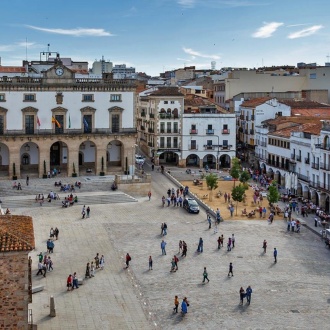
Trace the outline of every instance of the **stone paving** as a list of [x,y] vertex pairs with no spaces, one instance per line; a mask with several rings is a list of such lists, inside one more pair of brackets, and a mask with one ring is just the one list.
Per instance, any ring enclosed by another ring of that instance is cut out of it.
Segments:
[[[319,237],[303,227],[300,234],[286,232],[286,222],[277,219],[271,226],[264,220],[226,221],[219,226],[219,231],[226,239],[235,232],[236,246],[230,253],[224,249],[218,250],[216,240],[219,235],[208,229],[205,212],[201,211],[199,215],[192,215],[178,207],[161,208],[161,197],[172,185],[164,175],[154,171],[152,195],[150,203],[147,197],[139,198],[137,203],[91,205],[91,219],[81,220],[81,206],[74,206],[68,209],[44,208],[17,208],[16,213],[30,215],[34,218],[36,250],[31,253],[33,260],[33,285],[44,284],[45,290],[33,295],[33,318],[39,329],[174,329],[239,329],[316,329],[327,328],[330,300],[330,291],[327,287],[330,277],[329,263],[330,252]],[[106,257],[105,271],[97,271],[95,278],[86,280],[79,290],[66,292],[66,279],[69,273],[77,272],[83,278],[86,263],[92,261],[97,251]],[[60,228],[60,232],[52,258],[54,262],[54,271],[47,274],[46,278],[36,277],[37,255],[40,251],[45,251],[47,237],[51,226]],[[188,257],[179,261],[179,271],[170,274],[170,259],[177,251],[180,238],[188,243]],[[188,314],[184,318],[172,312],[174,295],[189,297],[190,306]],[[162,257],[160,246],[160,225],[164,220],[168,223],[167,255]],[[239,289],[242,285],[245,290],[249,284],[253,289],[251,305],[239,306]],[[49,295],[55,296],[57,317],[49,318]],[[129,270],[123,270],[126,251],[132,255],[132,261]],[[204,238],[204,253],[196,253],[199,236]],[[210,283],[202,284],[203,267],[207,267]],[[234,263],[234,277],[227,277],[229,261]],[[272,254],[274,246],[278,249],[278,263],[274,264]],[[148,270],[148,256],[153,255],[153,271]],[[261,246],[264,239],[268,241],[267,253],[263,254]],[[98,191],[96,185],[92,190]]]

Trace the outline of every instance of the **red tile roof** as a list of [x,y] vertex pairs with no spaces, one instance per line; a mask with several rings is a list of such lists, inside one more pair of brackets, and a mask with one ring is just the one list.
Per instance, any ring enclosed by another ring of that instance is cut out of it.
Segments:
[[27,216],[13,215],[6,215],[4,216],[0,216],[0,252],[25,251],[30,251],[34,249],[35,245],[33,225],[32,217]]
[[319,117],[322,119],[323,116],[329,117],[330,115],[330,107],[326,108],[292,108],[291,111],[291,115],[294,116],[308,116]]
[[21,67],[7,66],[0,66],[0,73],[26,73],[26,71],[25,67]]
[[320,103],[315,101],[303,100],[281,100],[280,102],[287,105],[291,107],[291,109],[309,109],[326,108],[330,108],[330,105],[328,104]]
[[266,102],[274,98],[270,97],[261,97],[259,98],[255,98],[248,100],[243,101],[243,104],[242,102],[241,106],[246,107],[255,107],[265,103]]
[[178,87],[159,87],[158,90],[154,91],[155,92],[150,93],[150,96],[181,96],[183,97],[185,95],[180,92],[179,91]]
[[297,124],[293,125],[293,126],[277,130],[277,131],[268,134],[271,135],[283,137],[289,138],[291,134],[291,132],[303,132],[312,134],[316,135],[320,134],[321,129],[323,124],[319,121],[312,121],[312,122],[301,124],[302,125]]

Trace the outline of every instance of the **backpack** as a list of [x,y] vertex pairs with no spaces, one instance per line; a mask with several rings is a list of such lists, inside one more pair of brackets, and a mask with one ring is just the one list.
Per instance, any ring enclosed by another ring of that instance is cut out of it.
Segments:
[[128,259],[130,262],[132,260],[130,255]]

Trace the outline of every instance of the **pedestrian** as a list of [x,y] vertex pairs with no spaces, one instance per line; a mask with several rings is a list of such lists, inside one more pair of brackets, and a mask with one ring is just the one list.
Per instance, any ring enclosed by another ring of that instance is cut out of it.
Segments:
[[100,261],[99,257],[99,253],[98,252],[94,258],[96,269],[100,268],[99,267],[99,261]]
[[231,276],[235,276],[233,274],[233,266],[232,262],[230,262],[229,267],[228,277],[229,277],[231,273]]
[[54,236],[54,231],[53,227],[51,227],[50,232],[50,238],[53,238]]
[[243,301],[245,296],[245,292],[243,288],[241,287],[239,291],[240,297],[240,305],[243,305]]
[[189,303],[188,302],[186,297],[185,297],[182,302],[181,305],[181,309],[183,317],[186,313],[187,315]]
[[164,223],[162,223],[161,226],[161,236],[163,236],[164,227]]
[[226,192],[225,191],[224,198],[226,204],[227,202],[227,198],[228,196]]
[[82,219],[86,218],[85,217],[85,204],[82,209]]
[[149,270],[152,270],[153,261],[151,256],[149,256]]
[[162,196],[162,205],[164,208],[165,202],[165,196]]
[[227,196],[228,203],[230,203],[231,199],[231,196],[229,192]]
[[266,207],[263,207],[262,211],[263,215],[263,218],[267,217],[266,216],[267,211]]
[[54,230],[54,234],[57,241],[58,239],[59,233],[59,229],[56,227]]
[[291,223],[291,222],[288,218],[287,223],[287,231],[290,231]]
[[176,272],[178,269],[178,264],[179,260],[177,256],[175,254],[174,256],[175,268]]
[[198,245],[197,252],[198,252],[202,253],[203,251],[203,239],[200,237]]
[[73,278],[71,274],[70,274],[67,279],[67,291],[71,291],[73,290],[72,285]]
[[48,266],[48,271],[51,272],[49,271],[53,270],[53,261],[52,261],[50,256],[48,256],[47,264]]
[[214,234],[218,233],[218,224],[215,220],[214,230]]
[[174,312],[178,313],[178,309],[179,303],[178,297],[176,294],[174,301],[175,308],[174,306],[173,311],[176,311]]
[[172,258],[171,263],[171,268],[170,272],[176,272],[175,262],[174,258]]
[[229,236],[227,244],[227,251],[231,251],[231,239]]
[[26,184],[28,187],[29,183],[29,176],[27,176],[26,179]]
[[95,266],[94,262],[91,262],[90,270],[91,276],[92,277],[96,276],[95,275]]
[[263,209],[260,205],[259,210],[260,218],[262,218],[262,213]]
[[246,296],[248,304],[250,305],[251,299],[252,290],[251,286],[248,286],[247,290],[246,288]]
[[314,221],[314,226],[317,227],[318,227],[318,220],[315,216]]
[[37,256],[38,256],[39,263],[40,261],[41,263],[43,259],[43,255],[41,251]]
[[73,291],[76,287],[77,290],[79,288],[78,283],[78,277],[76,272],[75,271],[73,275],[73,279],[72,283],[73,282],[72,289]]
[[220,211],[217,207],[216,214],[216,220],[219,224],[220,222],[221,216]]
[[221,247],[223,247],[224,241],[223,233],[220,237],[221,245]]
[[278,252],[276,248],[274,248],[273,257],[274,255],[274,262],[277,263],[277,256]]
[[294,232],[295,227],[296,223],[295,220],[292,220],[291,223],[291,231]]
[[166,255],[166,250],[165,247],[166,249],[166,245],[167,243],[163,240],[162,239],[161,245],[162,255]]
[[105,259],[103,254],[100,259],[99,266],[102,271],[104,269]]
[[207,267],[204,267],[203,278],[203,282],[204,284],[206,279],[209,283],[208,274],[206,268]]
[[129,266],[129,262],[131,261],[131,257],[128,252],[126,255],[126,268],[130,267]]
[[151,199],[151,191],[149,191],[148,194],[149,202]]
[[236,247],[235,246],[235,237],[233,233],[232,235],[231,241],[232,245],[232,248]]
[[[234,209],[233,205],[230,205],[229,209],[231,217],[233,217]],[[228,198],[229,198],[229,197],[228,196]]]
[[90,216],[90,207],[88,206],[86,210],[87,216],[88,219]]
[[187,255],[187,245],[185,241],[182,242],[183,248],[183,249],[181,257],[186,257]]
[[40,261],[39,260],[38,267],[38,271],[36,275],[37,276],[40,274],[44,276],[45,278],[45,275],[43,273],[43,263]]
[[179,253],[181,253],[183,245],[182,246],[182,242],[180,239],[179,244]]
[[163,236],[167,235],[167,225],[164,221],[163,230]]
[[221,238],[219,235],[219,238],[217,240],[218,245],[218,249],[222,248],[221,247]]
[[91,278],[90,270],[90,266],[89,261],[86,266],[85,278]]
[[267,242],[265,239],[263,242],[263,247],[262,245],[264,252],[265,254],[266,252],[267,246]]
[[207,216],[207,220],[209,224],[209,229],[211,229],[211,218],[209,214]]
[[167,197],[167,207],[169,207],[171,202],[171,198],[169,197]]

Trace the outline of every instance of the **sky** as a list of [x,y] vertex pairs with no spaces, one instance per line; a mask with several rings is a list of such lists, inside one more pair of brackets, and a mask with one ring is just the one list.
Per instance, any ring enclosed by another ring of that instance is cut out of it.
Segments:
[[88,61],[90,68],[95,60],[105,59],[117,64],[124,64],[135,67],[137,72],[143,72],[156,77],[162,72],[194,65],[198,69],[210,69],[212,60],[216,62],[216,70],[225,67],[245,67],[250,68],[275,65],[295,65],[299,62],[323,64],[330,60],[330,0],[324,0],[143,0],[105,0],[81,1],[57,0],[48,2],[37,0],[1,0],[0,43],[1,66],[21,65],[23,60],[39,60],[41,52],[49,50],[60,53],[60,57],[71,57],[73,61]]

